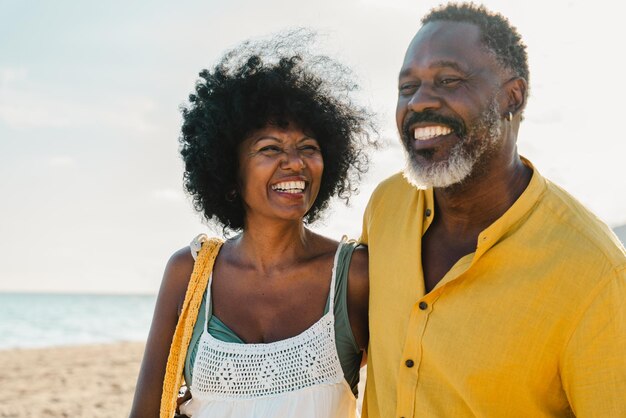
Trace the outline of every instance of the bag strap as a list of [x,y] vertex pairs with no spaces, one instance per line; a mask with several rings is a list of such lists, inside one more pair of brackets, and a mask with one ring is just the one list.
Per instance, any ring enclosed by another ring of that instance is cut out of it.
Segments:
[[182,308],[173,337],[168,358],[163,385],[160,409],[160,418],[172,418],[175,412],[178,394],[183,378],[183,371],[185,359],[202,300],[215,260],[223,241],[217,238],[205,239],[199,237],[195,240],[202,241],[201,248],[198,254],[188,286]]

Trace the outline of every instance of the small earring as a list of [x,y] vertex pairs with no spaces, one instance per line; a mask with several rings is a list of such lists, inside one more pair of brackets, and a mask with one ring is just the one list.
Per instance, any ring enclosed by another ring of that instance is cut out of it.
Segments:
[[232,189],[232,190],[226,193],[225,197],[226,201],[231,202],[231,203],[234,202],[237,196],[237,191],[236,189]]
[[513,116],[512,112],[508,111],[505,117],[507,121],[511,122],[513,118]]

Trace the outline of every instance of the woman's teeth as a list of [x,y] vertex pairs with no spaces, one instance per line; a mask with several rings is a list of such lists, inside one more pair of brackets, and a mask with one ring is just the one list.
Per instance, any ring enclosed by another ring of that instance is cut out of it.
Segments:
[[305,181],[289,181],[287,182],[283,182],[275,184],[271,186],[272,190],[288,193],[302,193],[305,188]]

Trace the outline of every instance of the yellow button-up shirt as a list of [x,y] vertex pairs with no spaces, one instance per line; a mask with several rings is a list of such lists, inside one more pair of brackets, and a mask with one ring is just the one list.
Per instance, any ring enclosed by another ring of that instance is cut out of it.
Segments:
[[430,293],[426,294],[421,265],[421,238],[435,216],[432,190],[417,190],[399,174],[383,182],[374,193],[365,212],[362,241],[370,247],[370,335],[367,384],[363,417],[377,418],[406,417],[626,417],[626,252],[610,229],[567,193],[542,177],[535,169],[530,184],[513,206],[499,219],[479,235],[475,252],[460,259]]

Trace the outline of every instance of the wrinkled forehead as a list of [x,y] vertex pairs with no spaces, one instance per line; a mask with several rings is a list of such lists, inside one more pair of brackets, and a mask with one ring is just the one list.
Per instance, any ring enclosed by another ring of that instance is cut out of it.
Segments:
[[470,23],[446,21],[432,21],[423,26],[417,33],[409,45],[400,71],[401,75],[415,68],[429,68],[436,62],[454,63],[461,68],[472,69],[487,66],[498,66],[495,56],[481,41],[481,33],[479,27]]

